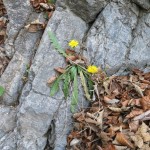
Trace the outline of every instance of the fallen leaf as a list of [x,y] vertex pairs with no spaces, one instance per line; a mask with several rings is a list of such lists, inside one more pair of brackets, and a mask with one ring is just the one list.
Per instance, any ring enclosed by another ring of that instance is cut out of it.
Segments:
[[114,104],[119,102],[121,100],[115,99],[111,99],[106,96],[104,96],[104,102],[108,104]]
[[77,60],[78,58],[78,56],[69,55],[71,56],[67,56],[66,61],[66,62],[73,61]]
[[139,126],[139,120],[134,121],[134,120],[130,122],[129,125],[130,131],[136,132],[138,130]]
[[74,50],[66,49],[66,51],[65,51],[67,55],[74,55],[76,52]]
[[148,133],[149,127],[143,122],[141,126],[140,127],[137,132],[139,132],[136,134],[140,133],[143,138],[144,142],[149,142],[150,140],[150,133]]
[[132,83],[135,89],[142,98],[144,96],[143,93],[142,89],[137,85],[133,83]]
[[142,147],[144,143],[142,137],[139,135],[134,135],[136,136],[131,136],[131,138],[134,142],[136,147],[137,146],[138,148],[142,148]]
[[108,106],[109,109],[115,112],[122,112],[122,109],[120,108],[112,107]]
[[48,79],[47,83],[50,85],[51,84],[55,81],[57,77],[55,76],[53,76],[49,79]]
[[107,145],[110,140],[111,142],[111,139],[107,134],[106,132],[99,132],[101,133],[97,133],[97,136],[102,140],[100,141],[104,144],[102,145]]
[[103,149],[104,150],[117,150],[113,144],[108,144],[110,145],[106,145]]
[[81,140],[74,138],[76,139],[74,139],[70,142],[70,146],[72,146],[77,145],[80,141]]
[[138,116],[137,116],[132,120],[136,120],[134,121],[138,120],[142,120],[142,121],[146,120],[150,120],[150,110],[148,111],[147,111]]
[[121,133],[117,133],[116,138],[116,139],[120,144],[124,146],[128,146],[130,148],[134,148],[134,146],[127,138],[124,134],[120,132]]
[[133,110],[125,117],[129,119],[130,118],[134,118],[134,117],[139,115],[143,113],[143,110],[141,109],[137,109],[139,110]]
[[62,74],[65,73],[66,70],[64,68],[60,67],[56,68],[53,69],[56,69],[54,70]]
[[127,146],[121,146],[115,145],[116,150],[127,150]]
[[150,109],[150,97],[149,96],[146,96],[142,97],[140,102],[141,102],[142,107],[144,110],[145,111]]
[[41,30],[45,29],[45,24],[39,21],[39,19],[36,20],[25,26],[25,27],[28,31],[29,32],[33,32],[33,33],[38,31]]

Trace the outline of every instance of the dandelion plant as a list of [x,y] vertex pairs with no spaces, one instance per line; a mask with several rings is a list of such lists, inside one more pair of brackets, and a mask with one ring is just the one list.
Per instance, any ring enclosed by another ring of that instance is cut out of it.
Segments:
[[82,84],[86,99],[90,101],[92,97],[93,92],[92,92],[94,88],[93,84],[94,84],[92,80],[91,79],[91,73],[96,73],[98,69],[96,66],[89,66],[88,69],[86,69],[87,67],[86,63],[82,56],[76,53],[73,49],[74,48],[78,46],[79,42],[76,40],[72,40],[67,44],[69,45],[71,49],[67,49],[66,51],[61,47],[57,39],[53,33],[49,29],[48,33],[50,40],[52,44],[56,51],[64,57],[66,58],[66,61],[68,65],[63,70],[59,68],[60,69],[56,69],[58,72],[59,73],[57,77],[51,77],[50,82],[50,96],[54,96],[59,90],[59,86],[60,82],[63,82],[62,89],[64,96],[65,100],[66,99],[69,97],[70,89],[72,89],[71,98],[71,112],[75,112],[75,108],[78,103],[79,95],[78,90],[79,80],[78,80],[80,77],[81,84]]

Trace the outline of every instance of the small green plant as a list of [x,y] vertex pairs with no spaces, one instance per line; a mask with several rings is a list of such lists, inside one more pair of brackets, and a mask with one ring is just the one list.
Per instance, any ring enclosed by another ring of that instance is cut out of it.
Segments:
[[31,64],[27,64],[26,67],[25,73],[24,74],[22,78],[22,79],[24,83],[28,81],[28,78]]
[[[86,98],[90,101],[92,97],[93,92],[92,92],[94,88],[93,87],[93,82],[91,79],[91,75],[89,72],[92,70],[88,71],[86,68],[86,62],[83,61],[82,56],[80,56],[73,50],[68,49],[65,51],[63,50],[59,44],[57,39],[54,34],[50,31],[48,31],[48,34],[50,39],[53,46],[60,54],[66,58],[66,62],[68,63],[67,67],[64,69],[61,68],[61,72],[60,70],[59,73],[62,72],[56,78],[52,77],[52,79],[50,79],[51,88],[50,91],[50,95],[53,96],[59,91],[59,83],[62,82],[63,82],[63,88],[62,88],[64,95],[65,99],[67,99],[69,95],[70,91],[70,89],[72,89],[71,103],[71,112],[75,112],[75,108],[78,102],[78,85],[79,78],[77,77],[80,77],[81,84],[82,84],[85,95]],[[77,46],[78,44],[78,42],[74,40],[72,40],[69,44],[69,46],[73,48]],[[57,71],[59,70],[57,69],[56,69]],[[95,69],[94,71],[96,72]],[[55,80],[52,80],[53,79]]]
[[4,87],[0,86],[0,97],[4,95],[3,94],[5,93],[5,91]]
[[56,2],[56,0],[48,0],[48,3],[53,4],[57,3]]

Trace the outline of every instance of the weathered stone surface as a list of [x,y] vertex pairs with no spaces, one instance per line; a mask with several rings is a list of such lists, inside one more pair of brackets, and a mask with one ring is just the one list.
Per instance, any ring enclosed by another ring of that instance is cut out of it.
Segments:
[[0,119],[1,117],[0,122],[0,149],[3,150],[12,150],[16,149],[15,131],[13,134],[13,132],[16,126],[16,110],[12,107],[8,107],[1,105],[0,108]]
[[150,1],[148,0],[131,0],[139,6],[147,10],[150,9]]
[[0,122],[0,138],[1,138],[7,133],[11,131],[15,128],[16,124],[16,112],[14,108],[12,107],[6,107],[2,105],[0,107],[0,119],[1,117]]
[[90,62],[102,67],[103,68],[107,69],[111,74],[115,73],[122,65],[124,63],[125,63],[127,53],[131,43],[133,39],[132,34],[137,24],[139,11],[137,7],[133,4],[132,4],[128,1],[118,1],[118,4],[117,2],[113,2],[109,3],[106,7],[100,14],[93,25],[89,32],[87,36],[87,53],[84,54],[88,57],[86,58],[90,58]]
[[[59,41],[63,48],[67,48],[68,41],[72,39],[82,40],[87,29],[86,23],[79,18],[73,15],[69,10],[65,10],[58,8],[49,22],[42,39],[38,49],[33,63],[30,70],[30,77],[29,81],[25,87],[23,91],[23,95],[22,95],[20,100],[21,106],[18,115],[18,121],[19,125],[18,128],[20,129],[18,137],[19,137],[18,145],[18,149],[21,150],[27,149],[38,150],[36,149],[42,150],[47,144],[57,150],[60,149],[64,149],[66,142],[66,138],[69,131],[68,123],[71,122],[70,101],[66,103],[64,100],[62,92],[58,93],[56,96],[52,97],[49,96],[50,88],[46,85],[46,81],[55,74],[53,69],[59,66],[60,67],[65,65],[64,59],[51,45],[48,35],[48,30],[52,30],[56,35]],[[52,125],[52,122],[55,122],[55,134],[48,134],[50,129]],[[54,137],[56,133],[56,140],[52,140]],[[66,123],[66,129],[63,128]],[[64,134],[63,138],[59,137]],[[66,114],[68,116],[66,119]],[[66,104],[65,106],[64,101]]]
[[59,6],[60,4],[64,6],[64,2],[68,7],[69,5],[70,10],[80,17],[81,18],[87,22],[89,22],[94,21],[98,13],[100,13],[101,10],[107,5],[108,1],[109,0],[64,0],[66,1],[62,0],[58,0],[57,3]]
[[20,31],[24,26],[25,24],[32,12],[32,8],[30,4],[29,0],[22,1],[22,0],[13,1],[11,0],[5,0],[3,1],[6,8],[9,19],[9,24],[7,26],[7,35],[8,37],[5,43],[6,43],[5,47],[7,55],[10,57],[12,57],[15,51],[15,47],[14,43],[16,38]]
[[16,136],[17,132],[15,129],[14,132],[10,132],[10,133],[4,135],[0,140],[0,149],[3,150],[17,150],[17,144],[16,146],[17,141]]
[[[2,101],[0,102],[3,104],[11,105],[15,105],[17,103],[17,99],[21,91],[23,85],[23,81],[22,79],[26,71],[27,66],[29,66],[34,56],[35,52],[40,40],[42,33],[41,31],[34,33],[30,33],[23,27],[27,24],[38,18],[42,20],[43,16],[42,14],[37,14],[31,11],[29,4],[31,4],[27,1],[21,2],[23,1],[7,1],[9,0],[5,1],[5,5],[8,10],[8,16],[10,17],[10,21],[7,28],[8,32],[8,38],[6,41],[6,51],[11,53],[12,60],[10,62],[8,66],[3,74],[0,79],[0,84],[5,87],[5,88],[7,92],[4,96]],[[12,44],[10,46],[10,42],[11,40]]]
[[[53,69],[57,67],[61,67],[65,66],[64,58],[54,50],[48,37],[48,30],[52,30],[55,34],[63,48],[67,48],[68,42],[72,39],[85,42],[88,50],[84,53],[90,61],[90,63],[100,66],[108,71],[108,73],[112,74],[116,73],[117,75],[129,73],[128,72],[130,68],[135,66],[141,68],[146,72],[150,71],[150,65],[149,61],[150,57],[150,13],[140,8],[149,9],[143,5],[140,7],[130,1],[122,0],[113,0],[109,2],[103,0],[99,1],[90,1],[86,0],[78,1],[67,1],[58,0],[56,10],[53,16],[49,22],[39,46],[38,48],[38,41],[41,36],[41,32],[33,33],[28,33],[23,27],[30,22],[43,16],[40,14],[33,13],[30,5],[29,0],[21,1],[22,0],[17,1],[5,0],[4,2],[7,9],[10,22],[8,28],[8,38],[6,42],[6,47],[8,56],[13,57],[9,65],[0,79],[0,85],[3,85],[6,89],[6,93],[1,101],[0,114],[1,121],[0,122],[0,150],[45,150],[43,149],[65,150],[66,138],[68,133],[72,127],[72,122],[70,110],[70,100],[66,101],[64,99],[61,91],[53,97],[49,96],[50,88],[45,84],[49,78],[55,74]],[[29,73],[28,82],[24,85],[22,81],[22,77],[26,71],[26,66],[32,59],[31,66]],[[88,105],[81,94],[79,105],[81,107]],[[91,27],[84,22],[90,22],[95,21]],[[18,104],[16,109],[7,105],[14,105]],[[146,4],[147,0],[140,2]],[[100,13],[98,17],[95,18],[98,13]],[[87,37],[86,41],[83,40]]]
[[135,31],[133,36],[135,37],[132,43],[129,56],[129,63],[132,65],[140,67],[143,67],[147,65],[150,65],[150,13],[141,13],[141,16],[139,20],[139,24],[137,26],[136,31]]

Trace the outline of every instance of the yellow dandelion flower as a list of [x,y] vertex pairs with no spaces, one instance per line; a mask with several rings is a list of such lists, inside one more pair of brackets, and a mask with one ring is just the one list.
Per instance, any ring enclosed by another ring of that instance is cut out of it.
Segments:
[[97,67],[93,65],[92,66],[88,66],[87,70],[88,72],[93,74],[98,72],[98,67]]
[[72,49],[73,48],[77,47],[79,43],[77,43],[79,42],[75,40],[71,40],[69,43],[69,45]]

